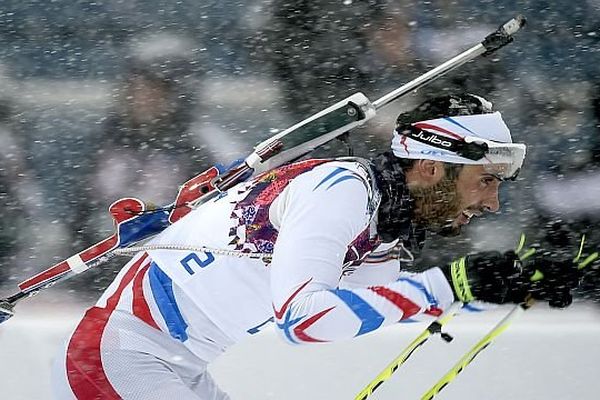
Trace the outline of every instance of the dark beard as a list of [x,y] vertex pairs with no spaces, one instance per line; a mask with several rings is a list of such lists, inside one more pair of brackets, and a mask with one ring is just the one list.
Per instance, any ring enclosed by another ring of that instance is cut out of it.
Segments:
[[428,230],[442,236],[455,236],[461,233],[461,225],[453,226],[452,223],[461,210],[460,203],[460,196],[457,191],[456,179],[451,179],[444,177],[441,181],[432,187],[424,188],[411,188],[410,191],[411,198],[415,201],[415,208],[414,212],[415,220],[419,225],[423,226]]

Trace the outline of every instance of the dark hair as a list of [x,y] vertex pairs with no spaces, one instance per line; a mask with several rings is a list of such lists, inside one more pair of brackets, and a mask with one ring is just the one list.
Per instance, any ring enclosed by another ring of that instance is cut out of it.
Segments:
[[446,117],[492,113],[491,103],[481,97],[470,94],[453,94],[430,99],[422,103],[410,111],[402,113],[397,117],[396,123],[397,127],[407,126],[418,121],[428,120]]

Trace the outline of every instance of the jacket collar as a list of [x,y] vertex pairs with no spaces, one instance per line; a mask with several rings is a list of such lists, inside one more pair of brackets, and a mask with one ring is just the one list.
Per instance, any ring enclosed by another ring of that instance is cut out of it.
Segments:
[[397,157],[392,152],[386,152],[372,159],[372,165],[377,185],[381,193],[381,203],[378,209],[377,224],[377,233],[385,243],[400,239],[411,252],[420,250],[424,244],[426,236],[426,230],[413,222],[414,212],[414,202],[410,196],[404,171]]

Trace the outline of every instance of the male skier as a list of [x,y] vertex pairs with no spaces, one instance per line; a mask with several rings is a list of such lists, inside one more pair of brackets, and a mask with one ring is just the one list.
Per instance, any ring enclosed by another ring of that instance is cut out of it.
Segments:
[[498,189],[502,181],[514,179],[522,166],[526,145],[513,143],[507,126],[487,101],[475,95],[450,95],[429,100],[412,111],[399,115],[390,151],[369,161],[361,159],[307,160],[280,167],[234,187],[215,200],[202,205],[150,241],[154,249],[136,255],[122,270],[98,301],[85,314],[68,341],[65,354],[54,368],[55,392],[58,398],[99,399],[228,399],[209,376],[205,367],[229,346],[255,334],[272,321],[285,340],[295,344],[325,342],[355,337],[421,314],[437,316],[454,301],[522,302],[528,294],[562,308],[571,302],[570,291],[578,285],[577,270],[572,263],[536,258],[535,269],[544,278],[531,281],[532,269],[523,267],[514,253],[489,252],[466,257],[463,261],[413,274],[403,271],[423,246],[427,231],[455,235],[472,217],[499,210]]

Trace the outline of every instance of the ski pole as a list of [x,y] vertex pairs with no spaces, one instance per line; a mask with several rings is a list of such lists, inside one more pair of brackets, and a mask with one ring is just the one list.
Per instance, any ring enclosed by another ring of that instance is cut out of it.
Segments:
[[[445,333],[441,333],[441,328],[453,318],[459,311],[464,304],[460,302],[454,302],[445,312],[432,323],[418,336],[374,379],[355,397],[355,400],[365,400],[385,381],[390,378],[393,373],[412,355],[415,350],[425,343],[432,334],[440,333],[442,338],[448,342],[452,341],[452,337]],[[521,234],[519,242],[516,249],[517,254],[521,253],[524,247],[526,238],[524,234]],[[536,250],[530,249],[521,255],[521,259],[525,259],[531,256]]]
[[406,362],[409,357],[433,335],[439,333],[445,341],[450,342],[453,338],[442,330],[445,324],[449,322],[460,310],[462,306],[462,302],[454,302],[445,312],[434,321],[423,331],[387,366],[368,384],[364,387],[358,395],[356,395],[354,400],[365,400],[382,384],[391,377],[394,372],[402,365]]
[[[447,373],[422,396],[421,400],[430,400],[434,397],[444,388],[456,378],[458,374],[464,370],[475,358],[478,354],[486,348],[517,319],[527,310],[535,304],[535,300],[529,295],[524,302],[518,304],[486,335],[461,358]],[[599,257],[599,252],[594,252],[581,261],[583,249],[586,239],[586,235],[582,235],[578,252],[572,262],[577,263],[577,269],[581,270]],[[543,273],[536,269],[534,273],[531,277],[531,281],[535,281],[543,279]],[[522,252],[525,242],[525,235],[522,234],[516,252],[518,254]],[[524,260],[535,253],[535,249],[531,248],[521,255],[519,259]]]
[[533,305],[534,301],[531,299],[528,300],[515,306],[498,324],[475,345],[436,383],[421,397],[421,400],[431,400],[444,388],[457,377],[457,375],[465,369],[475,358],[478,354],[486,348],[501,334],[518,318],[529,308]]
[[[525,310],[533,305],[534,301],[529,295],[522,303],[515,305],[511,311],[487,334],[460,359],[443,377],[422,396],[421,400],[430,400],[452,381],[456,378],[459,373],[482,351],[491,344],[494,339],[507,329],[510,324],[522,314]],[[530,248],[524,252],[526,240],[526,235],[521,233],[515,252],[519,256],[520,260],[524,260],[535,254],[535,248]]]

